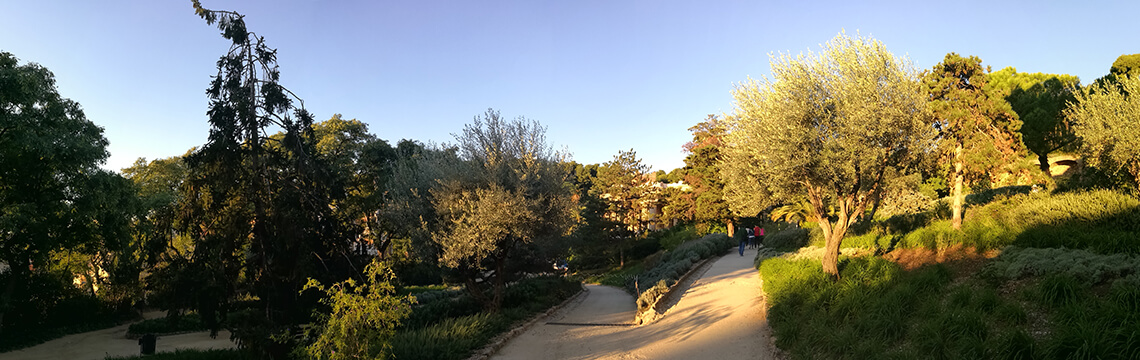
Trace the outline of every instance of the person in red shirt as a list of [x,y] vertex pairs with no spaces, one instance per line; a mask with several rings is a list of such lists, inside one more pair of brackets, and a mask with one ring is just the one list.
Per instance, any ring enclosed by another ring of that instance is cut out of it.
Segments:
[[753,230],[753,232],[755,235],[756,239],[756,243],[753,248],[758,248],[762,246],[762,242],[764,237],[764,230],[763,228],[756,225]]

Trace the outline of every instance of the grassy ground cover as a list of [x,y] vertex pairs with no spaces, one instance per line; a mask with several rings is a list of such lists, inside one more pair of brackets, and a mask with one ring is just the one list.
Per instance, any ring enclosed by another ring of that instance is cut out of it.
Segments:
[[[896,251],[884,257],[872,255],[842,258],[839,281],[822,274],[818,258],[768,254],[759,264],[770,309],[769,319],[778,346],[795,358],[869,358],[1140,359],[1140,219],[1140,200],[1111,190],[1059,194],[1019,194],[982,199],[970,211],[962,233],[951,231],[944,221],[932,216],[926,221],[913,221],[909,230],[882,223],[858,236],[844,240],[844,246]],[[937,249],[940,261],[904,265],[885,259],[929,248]],[[990,258],[978,255],[978,250],[1001,249],[1000,255]],[[942,257],[948,251],[962,251],[963,255]]]
[[[962,231],[951,229],[948,209],[943,204],[923,213],[900,215],[854,226],[843,241],[843,248],[862,248],[886,252],[899,248],[920,248],[937,249],[955,245],[967,246],[983,251],[1014,245],[1025,247],[1060,247],[1091,250],[1100,253],[1140,253],[1140,241],[1135,241],[1140,229],[1140,199],[1125,193],[1109,190],[1078,191],[1056,194],[1045,192],[1030,193],[1002,188],[968,196]],[[791,228],[771,235],[764,241],[769,246],[784,250],[794,249],[804,245],[823,246],[822,232],[809,222],[804,229]]]
[[411,316],[402,325],[392,343],[392,354],[399,359],[462,359],[468,357],[471,352],[485,345],[489,340],[510,329],[516,324],[563,301],[581,289],[579,281],[561,277],[538,277],[521,281],[507,288],[504,295],[503,309],[497,314],[483,312],[479,305],[465,295],[442,297],[416,307]]

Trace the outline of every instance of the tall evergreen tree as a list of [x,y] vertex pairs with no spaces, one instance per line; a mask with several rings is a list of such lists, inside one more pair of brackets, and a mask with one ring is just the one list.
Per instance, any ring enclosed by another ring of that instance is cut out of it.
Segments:
[[608,238],[614,241],[618,251],[620,266],[624,266],[624,251],[631,244],[634,237],[647,230],[649,223],[647,215],[649,206],[655,206],[658,200],[656,191],[650,186],[652,182],[648,180],[649,166],[642,163],[634,150],[621,151],[610,161],[605,163],[598,168],[598,178],[593,190],[598,197],[604,200],[606,207],[604,216],[606,219]]
[[[229,51],[218,60],[218,71],[208,87],[210,135],[206,144],[186,157],[190,175],[181,230],[193,238],[195,246],[191,270],[199,275],[199,289],[195,292],[197,309],[210,327],[218,328],[218,315],[225,316],[241,295],[256,299],[251,309],[227,320],[244,345],[276,359],[284,356],[290,345],[270,339],[288,339],[277,335],[308,319],[315,298],[302,298],[298,292],[309,278],[340,280],[348,276],[353,264],[347,248],[352,236],[345,229],[345,221],[337,217],[330,205],[345,196],[322,159],[315,155],[313,119],[294,94],[278,84],[280,74],[276,61],[276,51],[265,44],[264,38],[248,31],[242,15],[229,11],[207,10],[194,0],[195,12],[210,24],[216,24],[231,45]],[[283,134],[269,137],[268,133],[274,127]]]
[[598,184],[593,188],[607,203],[607,216],[620,225],[611,232],[619,237],[628,237],[646,230],[647,224],[643,214],[646,204],[653,201],[652,195],[647,189],[647,175],[649,167],[641,162],[634,150],[621,151],[610,161],[598,168]]
[[935,118],[935,125],[940,132],[938,148],[950,174],[952,198],[952,228],[961,229],[964,184],[986,181],[1023,157],[1024,149],[1019,131],[1022,123],[1001,95],[986,91],[986,86],[989,81],[989,68],[983,67],[979,58],[975,56],[965,58],[955,53],[948,53],[945,59],[924,75],[924,82],[929,94],[930,106]]
[[722,158],[721,151],[723,139],[727,131],[725,122],[715,115],[709,115],[707,119],[688,129],[693,135],[693,141],[685,145],[685,150],[689,153],[684,160],[684,181],[692,186],[693,205],[692,209],[693,219],[699,223],[708,225],[724,222],[731,236],[732,230],[732,215],[727,203],[723,197],[724,184],[720,177],[720,170],[719,165]]

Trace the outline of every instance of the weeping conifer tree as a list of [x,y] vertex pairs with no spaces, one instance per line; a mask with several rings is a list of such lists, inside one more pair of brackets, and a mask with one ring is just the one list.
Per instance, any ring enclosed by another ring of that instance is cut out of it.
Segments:
[[[308,279],[339,280],[350,276],[354,261],[348,248],[352,234],[336,215],[329,205],[344,196],[343,185],[336,182],[324,160],[315,155],[312,130],[313,119],[297,96],[279,84],[280,74],[276,61],[276,50],[268,47],[263,38],[249,31],[240,13],[204,9],[198,1],[193,1],[196,13],[210,24],[217,24],[224,38],[232,42],[229,51],[217,61],[218,71],[208,87],[210,133],[207,143],[187,157],[190,174],[182,214],[183,231],[193,238],[195,250],[187,270],[197,275],[192,305],[216,332],[223,319],[241,344],[269,358],[284,358],[293,344],[287,343],[295,324],[306,323],[317,297],[298,293]],[[268,136],[274,129],[282,134]]]

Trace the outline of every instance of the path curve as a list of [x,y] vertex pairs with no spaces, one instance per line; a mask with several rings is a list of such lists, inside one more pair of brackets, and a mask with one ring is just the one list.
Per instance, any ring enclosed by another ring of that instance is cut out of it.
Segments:
[[714,262],[704,274],[682,293],[676,304],[669,308],[661,320],[645,326],[604,326],[560,325],[547,323],[592,324],[611,324],[632,323],[635,313],[635,302],[632,296],[617,288],[599,285],[586,285],[589,293],[550,316],[545,323],[538,324],[507,343],[492,359],[711,359],[718,360],[741,359],[774,359],[765,314],[758,273],[753,266],[756,250],[748,250],[743,257],[735,249]]

